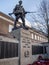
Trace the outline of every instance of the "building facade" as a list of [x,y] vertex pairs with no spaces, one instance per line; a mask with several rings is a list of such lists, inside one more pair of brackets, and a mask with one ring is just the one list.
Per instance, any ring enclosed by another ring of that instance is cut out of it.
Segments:
[[[14,20],[15,19],[13,19],[7,15],[1,12],[0,13],[0,33],[7,34],[10,32],[11,32],[12,28],[13,28]],[[47,38],[44,34],[44,33],[37,31],[34,29],[30,29],[30,33],[32,41],[36,41],[40,42],[38,41],[45,42],[47,41]],[[21,24],[19,21],[18,24]]]
[[[5,14],[1,12],[0,13],[0,56],[1,57],[3,58],[0,58],[0,63],[2,65],[17,65],[15,64],[20,65],[25,65],[33,63],[36,59],[37,61],[38,56],[40,56],[40,54],[43,58],[46,57],[47,57],[47,55],[45,47],[42,43],[47,42],[48,41],[46,35],[41,32],[38,31],[33,28],[28,27],[30,28],[27,30],[22,28],[12,31],[11,30],[13,27],[14,21],[15,20]],[[17,45],[12,43],[18,43],[18,47],[14,47]],[[1,56],[2,55],[2,51],[3,53],[4,51],[3,56]],[[21,23],[18,22],[19,26]],[[1,42],[2,41],[4,41],[4,43],[2,43]],[[15,49],[18,48],[18,50]],[[2,44],[3,44],[3,48],[2,45]],[[17,51],[19,52],[14,52]],[[44,53],[43,51],[44,49]]]

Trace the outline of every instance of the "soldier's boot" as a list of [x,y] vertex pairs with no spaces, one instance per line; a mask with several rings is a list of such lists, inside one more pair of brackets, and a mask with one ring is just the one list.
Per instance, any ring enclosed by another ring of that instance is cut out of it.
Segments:
[[17,21],[15,20],[14,24],[14,28],[11,30],[13,30],[17,29],[17,25],[16,27]]
[[23,22],[23,28],[27,30],[29,29],[26,25],[25,27],[25,22]]
[[23,22],[23,26],[21,27],[25,28],[25,20],[23,16],[21,16],[22,22]]
[[25,23],[24,21],[23,24],[23,28],[26,28]]
[[25,27],[25,22],[23,22],[23,27]]

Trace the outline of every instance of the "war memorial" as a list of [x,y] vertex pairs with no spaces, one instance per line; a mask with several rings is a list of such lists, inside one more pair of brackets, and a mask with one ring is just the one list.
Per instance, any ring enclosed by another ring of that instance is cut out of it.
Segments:
[[[2,22],[6,20],[8,23],[4,23],[7,25],[7,27],[5,27],[6,29],[7,30],[8,28],[9,23],[10,24],[14,26],[12,29],[12,30],[9,35],[9,32],[7,35],[7,31],[5,31],[5,30],[4,27],[3,28],[3,30],[1,29],[2,26],[5,26],[6,25],[4,25],[1,23],[0,22],[1,27],[0,25],[1,32],[2,30],[3,31],[4,29],[4,32],[3,32],[0,33],[0,65],[26,65],[31,64],[36,60],[38,59],[38,56],[42,56],[44,58],[48,58],[47,52],[46,49],[47,51],[46,47],[49,45],[47,43],[46,45],[47,39],[46,35],[41,32],[37,31],[36,30],[29,27],[25,25],[25,17],[27,13],[32,13],[34,12],[29,12],[25,11],[25,10],[22,5],[22,1],[20,0],[18,6],[17,4],[13,11],[14,12],[8,14],[10,15],[14,14],[15,16],[15,20],[11,19],[10,17],[5,15],[6,14],[1,13],[0,17],[0,21],[2,21]],[[18,20],[20,17],[22,21],[22,25],[18,26],[17,27]],[[14,23],[11,22],[12,20],[13,22]],[[45,41],[45,45],[44,43]],[[48,48],[49,50],[49,47]]]

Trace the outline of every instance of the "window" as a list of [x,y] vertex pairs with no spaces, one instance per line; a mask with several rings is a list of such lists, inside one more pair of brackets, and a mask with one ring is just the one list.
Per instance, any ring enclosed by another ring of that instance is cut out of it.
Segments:
[[32,45],[32,55],[39,54],[43,54],[46,53],[46,48],[44,46],[45,52],[43,53],[43,46],[36,46]]
[[38,39],[39,41],[39,37],[38,35]]
[[41,42],[41,38],[40,36],[40,40]]
[[18,55],[18,44],[16,43],[12,43],[4,42],[0,42],[0,59],[5,58],[17,57]]
[[9,32],[11,32],[13,27],[13,25],[9,25]]
[[43,37],[42,40],[43,41],[44,41]]
[[32,32],[32,39],[34,39],[34,36]]
[[35,41],[37,39],[37,35],[35,35]]

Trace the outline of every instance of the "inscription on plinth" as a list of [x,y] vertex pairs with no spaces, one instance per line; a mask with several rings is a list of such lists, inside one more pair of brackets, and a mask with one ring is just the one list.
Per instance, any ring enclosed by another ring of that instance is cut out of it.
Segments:
[[31,61],[31,59],[30,61],[31,57],[31,38],[29,30],[27,30],[21,29],[21,65],[26,65],[32,62]]

